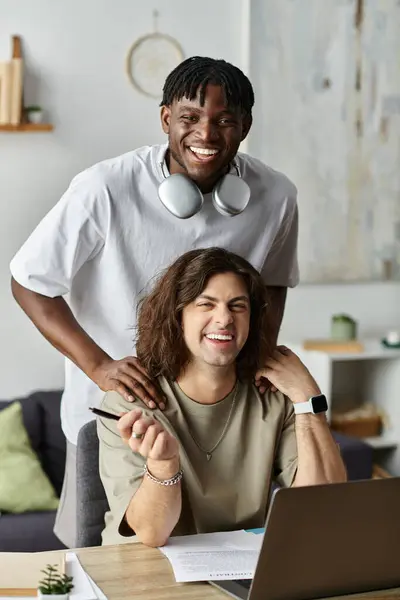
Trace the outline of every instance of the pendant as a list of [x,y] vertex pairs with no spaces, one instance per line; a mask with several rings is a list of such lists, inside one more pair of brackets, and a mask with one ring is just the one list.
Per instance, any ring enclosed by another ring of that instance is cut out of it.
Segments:
[[210,461],[212,457],[212,454],[208,452],[206,454],[207,461]]

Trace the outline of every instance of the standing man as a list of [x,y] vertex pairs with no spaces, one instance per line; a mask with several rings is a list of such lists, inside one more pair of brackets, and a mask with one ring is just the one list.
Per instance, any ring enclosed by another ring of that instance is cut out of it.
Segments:
[[[104,391],[116,391],[130,402],[136,394],[151,408],[165,408],[163,397],[134,356],[133,331],[137,298],[150,279],[180,255],[193,248],[221,246],[246,258],[261,274],[269,292],[271,318],[276,339],[283,315],[287,288],[298,284],[297,249],[298,221],[295,186],[284,176],[252,157],[237,151],[251,128],[254,97],[251,83],[241,70],[225,61],[193,56],[177,66],[166,79],[161,106],[161,123],[169,144],[141,148],[95,165],[76,176],[61,199],[41,222],[11,262],[12,289],[15,299],[40,331],[66,357],[65,386],[61,408],[62,426],[67,439],[66,475],[55,528],[56,535],[68,546],[74,547],[76,442],[79,430],[92,416],[87,407],[99,405]],[[176,216],[192,196],[201,201],[190,218],[181,219]],[[232,198],[239,207],[236,216],[230,219]]]

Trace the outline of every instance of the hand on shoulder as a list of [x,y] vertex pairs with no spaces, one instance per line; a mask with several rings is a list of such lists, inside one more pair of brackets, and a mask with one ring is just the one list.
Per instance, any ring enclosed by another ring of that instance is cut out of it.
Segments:
[[135,396],[139,398],[151,409],[159,408],[163,411],[166,399],[156,384],[149,377],[146,371],[141,365],[137,357],[129,356],[119,360],[115,360],[109,357],[105,357],[92,371],[89,375],[102,391],[109,391],[113,390],[117,392],[128,402],[135,402]]
[[306,401],[311,397],[321,393],[319,388],[315,380],[297,355],[288,348],[284,346],[278,346],[271,356],[266,362],[265,366],[258,371],[256,377],[256,383],[260,382],[261,378],[265,378],[276,388],[290,399],[293,403]]

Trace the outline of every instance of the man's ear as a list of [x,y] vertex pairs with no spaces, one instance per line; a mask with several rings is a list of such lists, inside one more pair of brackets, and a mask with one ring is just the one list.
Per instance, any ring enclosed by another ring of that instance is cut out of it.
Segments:
[[171,109],[169,106],[163,105],[161,109],[160,115],[162,128],[165,134],[169,135],[170,131]]
[[242,124],[242,132],[241,141],[243,141],[247,136],[249,132],[252,125],[252,116],[250,115],[246,115],[243,117]]

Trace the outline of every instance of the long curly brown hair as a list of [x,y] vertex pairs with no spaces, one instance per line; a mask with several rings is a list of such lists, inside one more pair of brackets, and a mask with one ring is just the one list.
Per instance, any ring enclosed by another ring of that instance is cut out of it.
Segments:
[[184,338],[181,324],[182,310],[200,295],[213,275],[229,272],[239,275],[245,282],[250,297],[250,325],[248,338],[236,360],[238,376],[242,379],[252,378],[273,350],[268,328],[268,299],[266,286],[257,270],[243,258],[229,251],[219,248],[209,248],[189,251],[176,260],[159,278],[152,292],[140,301],[138,306],[137,337],[136,346],[137,356],[152,378],[163,376],[171,380],[176,379],[191,359]]

